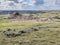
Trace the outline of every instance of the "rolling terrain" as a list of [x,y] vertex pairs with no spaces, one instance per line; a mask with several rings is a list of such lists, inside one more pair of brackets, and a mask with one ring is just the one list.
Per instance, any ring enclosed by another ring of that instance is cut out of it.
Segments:
[[[21,19],[17,18],[13,20],[13,19],[8,19],[8,17],[10,17],[10,14],[3,14],[3,15],[0,15],[0,45],[60,45],[60,11],[43,11],[39,13],[32,13],[32,15],[37,16],[38,17],[38,20],[35,19],[29,19],[29,20],[27,20],[25,19],[25,20],[21,20]],[[24,16],[24,15],[30,15],[31,13],[27,14],[27,13],[21,13]],[[28,19],[28,18],[27,19]],[[10,29],[10,30],[9,29]],[[19,33],[18,33],[19,32]]]

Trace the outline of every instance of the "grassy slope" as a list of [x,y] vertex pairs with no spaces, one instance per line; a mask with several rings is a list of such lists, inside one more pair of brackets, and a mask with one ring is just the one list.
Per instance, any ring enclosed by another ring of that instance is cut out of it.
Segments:
[[[11,38],[6,37],[3,33],[0,33],[0,45],[60,45],[60,28],[43,28],[38,31],[30,31],[30,32],[26,33],[21,36],[18,36],[18,37],[11,37]],[[34,22],[37,22],[33,20],[31,21],[31,20],[30,21],[25,21],[25,22],[10,22],[6,20],[0,20],[0,30],[4,29],[3,29],[8,27],[8,28],[15,28],[18,29],[18,28],[24,28],[24,27],[34,26],[35,25]],[[44,14],[38,14],[40,17],[50,17],[50,16],[55,16],[56,15],[60,16],[60,13],[57,12],[58,14],[56,14],[56,12],[54,13],[54,11],[49,13],[44,13]],[[59,26],[60,27],[60,22],[53,22],[53,23],[41,23],[41,24],[39,24],[39,26],[50,26],[51,27],[52,26],[53,27],[53,26]],[[21,43],[19,43],[18,41],[21,41]],[[6,41],[7,41],[7,42]],[[16,42],[17,41],[17,42]]]
[[[3,44],[1,45],[60,45],[60,28],[55,28],[57,29],[53,28],[51,29],[47,28],[45,29],[41,29],[38,31],[31,31],[28,33],[23,34],[22,36],[14,37],[9,38],[4,35],[5,34],[1,35],[3,33],[0,33],[0,45]],[[21,43],[20,43],[17,41],[21,41]],[[15,42],[16,40],[17,42]],[[23,35],[24,35],[24,36],[23,37]],[[6,41],[7,41],[7,42],[6,43]],[[4,43],[2,43],[2,42],[3,42]]]
[[35,24],[32,22],[37,22],[33,20],[32,21],[28,20],[30,21],[19,22],[21,21],[16,21],[3,23],[0,24],[0,29],[4,29],[8,28],[17,29],[25,27],[33,26]]

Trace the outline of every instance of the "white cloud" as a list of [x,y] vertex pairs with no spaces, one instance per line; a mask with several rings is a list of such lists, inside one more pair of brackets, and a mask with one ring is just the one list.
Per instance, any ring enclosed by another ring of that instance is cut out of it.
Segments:
[[18,0],[18,2],[23,2],[23,0]]
[[[28,10],[29,9],[29,10],[35,10],[36,9],[36,10],[50,10],[53,9],[56,10],[57,9],[57,10],[60,9],[60,5],[56,4],[56,0],[44,0],[44,4],[42,5],[37,6],[37,5],[34,4],[36,3],[36,0],[29,0],[29,2],[23,0],[18,0],[19,1],[19,3],[15,3],[14,1],[5,1],[5,0],[0,0],[1,4],[0,4],[0,10],[23,10],[23,9]],[[14,6],[9,6],[9,3],[13,3],[14,4]],[[58,1],[59,2],[59,1]],[[59,4],[60,4],[60,3]]]

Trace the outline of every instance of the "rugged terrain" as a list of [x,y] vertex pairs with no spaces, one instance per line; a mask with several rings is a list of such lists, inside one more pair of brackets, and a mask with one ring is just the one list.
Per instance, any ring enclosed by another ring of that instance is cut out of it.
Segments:
[[[0,15],[0,45],[60,45],[60,11],[43,11],[39,13],[32,13],[33,17],[36,17],[34,16],[39,17],[37,19],[33,18],[34,19],[29,19],[27,18],[28,19],[23,19],[23,20],[20,18],[14,18],[12,19],[7,17],[10,17],[10,14]],[[26,14],[26,16],[31,15],[26,13],[20,13],[23,15],[22,19]]]

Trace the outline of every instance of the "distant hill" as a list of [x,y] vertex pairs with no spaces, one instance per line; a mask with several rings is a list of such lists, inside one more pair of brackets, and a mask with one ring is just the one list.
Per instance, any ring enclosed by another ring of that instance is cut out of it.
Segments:
[[42,11],[32,10],[0,10],[0,14],[6,14],[15,12],[24,13],[40,13]]

